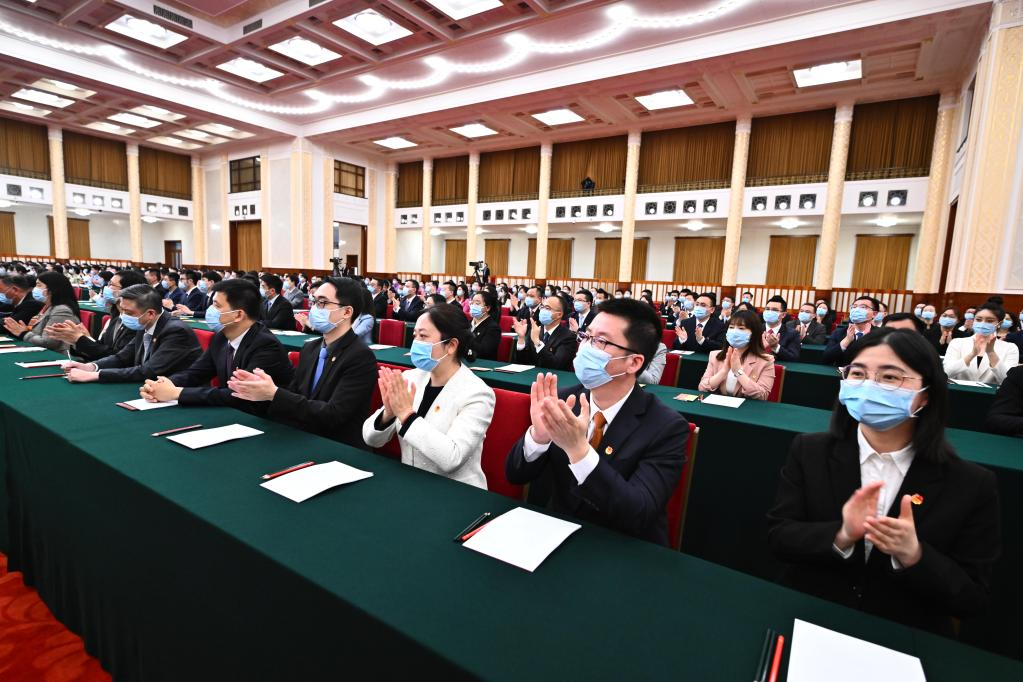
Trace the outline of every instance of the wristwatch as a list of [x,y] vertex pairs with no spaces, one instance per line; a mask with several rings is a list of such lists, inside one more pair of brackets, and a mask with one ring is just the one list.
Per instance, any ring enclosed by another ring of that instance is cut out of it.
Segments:
[[733,375],[737,377],[742,376],[744,373],[742,369],[740,368],[741,369],[733,370]]

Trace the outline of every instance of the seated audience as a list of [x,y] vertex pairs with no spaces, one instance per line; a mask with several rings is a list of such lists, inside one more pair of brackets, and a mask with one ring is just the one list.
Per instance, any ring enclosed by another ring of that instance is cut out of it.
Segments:
[[294,310],[304,309],[307,297],[298,284],[297,276],[293,274],[288,274],[283,277],[283,295],[292,306]]
[[637,380],[641,384],[659,384],[662,378],[666,365],[666,358],[668,351],[667,347],[662,343],[658,343],[657,349],[646,369],[641,372]]
[[283,283],[280,277],[272,274],[264,274],[259,279],[259,293],[263,300],[260,310],[260,319],[268,329],[287,330],[295,331],[295,323],[294,310],[290,302],[282,295]]
[[801,305],[796,320],[791,320],[786,323],[786,328],[798,332],[801,344],[821,345],[826,342],[828,333],[823,325],[817,319],[814,304],[808,302]]
[[923,323],[914,313],[908,312],[896,312],[886,317],[882,325],[884,328],[897,329],[903,329],[923,334],[924,327]]
[[101,294],[107,305],[108,317],[101,330],[97,339],[93,338],[90,331],[80,322],[67,322],[51,325],[49,334],[70,344],[70,350],[73,355],[87,361],[91,361],[117,353],[131,342],[136,333],[124,325],[120,318],[120,309],[117,302],[123,289],[138,284],[144,284],[145,280],[140,271],[124,269],[113,275]]
[[573,308],[573,313],[569,319],[569,329],[574,332],[585,331],[596,315],[596,311],[594,307],[594,296],[589,290],[583,289],[578,289],[574,295]]
[[180,280],[180,275],[172,271],[168,271],[163,274],[161,283],[164,293],[163,307],[169,310],[173,310],[177,305],[185,303],[185,295],[179,286]]
[[21,274],[13,275],[8,274],[1,280],[6,287],[4,295],[8,302],[9,307],[5,314],[5,318],[27,325],[41,311],[43,304],[32,295],[35,285],[35,279]]
[[998,326],[1006,315],[1001,307],[993,303],[985,303],[976,309],[972,336],[954,339],[949,342],[944,358],[944,368],[949,378],[981,382],[989,384],[1000,384],[1010,369],[1019,363],[1019,350],[1016,345],[997,338]]
[[683,350],[708,353],[720,349],[724,344],[724,337],[727,326],[715,315],[716,305],[716,298],[714,292],[702,293],[694,301],[691,315],[676,325],[675,330],[676,336],[673,346],[673,350]]
[[822,356],[822,361],[826,364],[839,365],[843,363],[843,356],[849,345],[875,329],[871,323],[879,305],[878,299],[868,296],[861,296],[854,300],[852,305],[847,323],[839,327],[829,336],[826,348]]
[[468,352],[466,356],[469,361],[473,362],[477,359],[496,360],[501,338],[501,330],[498,318],[491,316],[495,311],[499,313],[496,296],[489,290],[483,290],[474,294],[470,300],[470,314],[472,318],[470,326],[470,336]]
[[[373,312],[375,304],[373,296],[371,292],[367,290],[363,290],[362,295],[362,304],[358,309],[362,311],[354,318],[354,324],[350,319],[349,323],[352,324],[352,330],[359,339],[367,346],[373,344],[373,335],[376,325],[376,319]],[[308,316],[303,321],[303,327],[307,322]],[[323,283],[326,284],[330,281],[330,278]]]
[[824,328],[827,334],[831,333],[834,327],[838,313],[831,309],[830,304],[826,299],[817,299],[815,302],[815,312],[817,320]]
[[747,311],[737,311],[731,318],[726,335],[727,348],[710,354],[707,368],[698,386],[699,390],[726,395],[761,400],[767,400],[773,387],[775,378],[774,357],[762,346],[763,330],[759,319],[755,314]]
[[5,330],[22,341],[63,353],[69,349],[69,344],[65,341],[49,334],[49,327],[65,322],[80,323],[80,312],[73,288],[68,280],[63,274],[51,271],[40,274],[32,291],[32,296],[41,306],[38,313],[26,323],[13,316],[3,319]]
[[993,432],[1009,436],[1023,437],[1023,366],[1018,366],[1009,370],[1000,385],[987,415],[986,428]]
[[520,319],[513,322],[513,329],[517,335],[516,354],[516,362],[545,368],[561,370],[571,370],[577,347],[576,335],[565,325],[561,324],[565,309],[569,307],[567,296],[553,295],[544,299],[538,313],[537,322],[527,319]]
[[925,337],[932,343],[939,355],[943,356],[947,349],[948,344],[954,337],[955,329],[959,321],[959,317],[957,309],[953,307],[948,307],[942,311],[934,332],[928,335],[926,331],[924,333]]
[[392,313],[394,318],[406,322],[414,322],[424,310],[425,302],[419,295],[419,282],[411,279],[406,281],[399,295],[393,292],[389,294],[393,306]]
[[194,270],[188,269],[181,272],[181,281],[184,292],[184,300],[175,306],[174,314],[201,315],[205,314],[206,302],[206,296],[204,291],[198,286],[201,281],[202,274]]
[[762,313],[764,327],[762,342],[763,348],[778,360],[798,361],[800,356],[801,341],[798,332],[784,325],[787,308],[787,302],[783,297],[776,295],[769,298]]

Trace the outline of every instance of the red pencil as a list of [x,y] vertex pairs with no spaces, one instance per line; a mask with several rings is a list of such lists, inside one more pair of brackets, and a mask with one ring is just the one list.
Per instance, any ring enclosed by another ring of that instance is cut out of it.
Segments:
[[277,472],[266,474],[261,477],[264,480],[270,480],[283,475],[314,465],[315,461],[309,461],[293,466]]
[[488,522],[481,525],[475,529],[465,535],[461,536],[461,541],[465,542],[479,532],[489,524]]
[[773,661],[769,678],[769,682],[777,682],[778,674],[783,651],[784,645],[784,636],[779,634],[777,641]]

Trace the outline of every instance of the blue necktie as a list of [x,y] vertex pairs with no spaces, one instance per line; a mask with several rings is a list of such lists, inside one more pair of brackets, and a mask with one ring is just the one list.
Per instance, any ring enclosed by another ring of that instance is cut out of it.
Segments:
[[854,335],[854,339],[857,340],[859,340],[863,335],[863,333],[861,332],[856,332]]
[[326,345],[322,345],[320,349],[318,363],[313,377],[312,390],[314,391],[322,375],[328,353]]

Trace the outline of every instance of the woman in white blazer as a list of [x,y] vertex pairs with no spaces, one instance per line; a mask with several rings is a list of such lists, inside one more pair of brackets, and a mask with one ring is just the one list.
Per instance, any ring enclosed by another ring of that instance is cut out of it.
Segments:
[[998,304],[987,303],[976,309],[973,324],[973,335],[968,337],[954,338],[948,343],[944,358],[944,369],[949,378],[953,379],[977,381],[990,384],[1000,385],[1005,378],[1007,372],[1019,363],[1019,348],[1014,344],[997,338],[997,331],[1005,313]]
[[484,437],[494,415],[495,392],[462,363],[469,349],[469,325],[460,307],[439,305],[427,309],[416,321],[411,356],[415,368],[403,371],[381,368],[378,381],[383,405],[364,422],[363,439],[369,447],[381,447],[398,434],[403,463],[485,489],[487,485],[481,462]]

